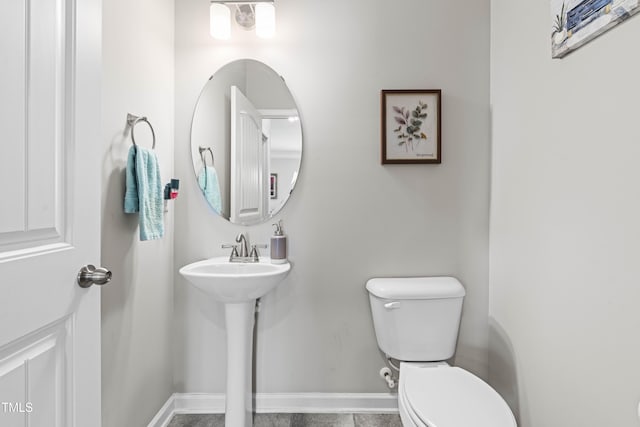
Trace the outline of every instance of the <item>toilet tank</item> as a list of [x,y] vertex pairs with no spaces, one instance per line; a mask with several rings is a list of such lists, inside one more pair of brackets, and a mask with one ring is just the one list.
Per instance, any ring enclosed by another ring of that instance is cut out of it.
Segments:
[[461,283],[454,277],[415,277],[411,278],[371,278],[366,285],[369,295],[375,331],[379,348],[390,357],[403,361],[442,361],[451,358],[455,351],[463,301],[465,291]]

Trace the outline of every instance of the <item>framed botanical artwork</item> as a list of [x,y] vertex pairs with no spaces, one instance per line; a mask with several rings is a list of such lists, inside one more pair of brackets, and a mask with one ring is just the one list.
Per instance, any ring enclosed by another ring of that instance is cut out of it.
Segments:
[[270,176],[269,186],[270,194],[270,199],[277,199],[278,195],[278,193],[277,189],[278,183],[277,184],[278,177],[277,173],[271,173]]
[[381,164],[441,164],[441,89],[431,89],[429,90],[381,90]]

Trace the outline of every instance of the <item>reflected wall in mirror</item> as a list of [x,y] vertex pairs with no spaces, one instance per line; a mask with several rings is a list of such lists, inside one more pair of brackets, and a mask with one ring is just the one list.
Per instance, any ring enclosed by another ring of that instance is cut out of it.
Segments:
[[297,181],[302,155],[302,128],[296,104],[282,77],[265,64],[255,60],[243,59],[226,64],[212,76],[203,88],[195,108],[191,130],[191,146],[192,160],[199,188],[212,211],[236,224],[249,225],[264,222],[280,211],[288,199]]

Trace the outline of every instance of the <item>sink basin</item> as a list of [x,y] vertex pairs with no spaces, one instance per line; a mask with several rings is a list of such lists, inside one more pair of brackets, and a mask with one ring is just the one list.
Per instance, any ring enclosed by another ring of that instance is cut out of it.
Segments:
[[271,264],[270,258],[263,258],[257,263],[247,263],[229,262],[229,257],[216,257],[192,263],[182,267],[179,271],[189,282],[202,291],[210,295],[215,299],[224,303],[232,303],[249,302],[263,296],[277,286],[287,275],[291,267],[289,263],[279,264]]

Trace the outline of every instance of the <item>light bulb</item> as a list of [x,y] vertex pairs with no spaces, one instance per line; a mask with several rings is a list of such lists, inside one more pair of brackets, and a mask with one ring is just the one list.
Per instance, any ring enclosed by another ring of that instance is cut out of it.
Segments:
[[210,6],[210,33],[213,38],[224,40],[229,39],[231,35],[231,17],[230,10],[226,5],[219,3],[214,3],[212,2]]
[[256,35],[262,38],[272,38],[275,34],[275,6],[271,3],[257,3],[255,7]]

